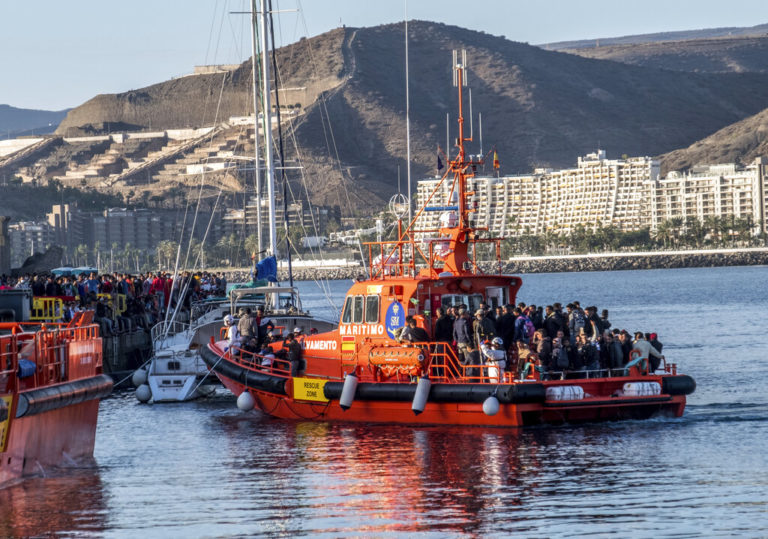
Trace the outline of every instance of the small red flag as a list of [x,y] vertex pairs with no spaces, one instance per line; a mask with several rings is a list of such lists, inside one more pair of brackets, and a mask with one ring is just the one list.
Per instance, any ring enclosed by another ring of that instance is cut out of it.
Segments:
[[497,170],[500,168],[500,162],[498,158],[498,154],[497,154],[496,150],[494,150],[493,161],[493,168]]

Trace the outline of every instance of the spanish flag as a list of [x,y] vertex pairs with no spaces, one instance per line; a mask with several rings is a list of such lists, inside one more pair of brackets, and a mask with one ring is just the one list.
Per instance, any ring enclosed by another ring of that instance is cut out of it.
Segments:
[[496,171],[497,170],[500,168],[500,162],[496,150],[494,150],[493,161],[493,167]]

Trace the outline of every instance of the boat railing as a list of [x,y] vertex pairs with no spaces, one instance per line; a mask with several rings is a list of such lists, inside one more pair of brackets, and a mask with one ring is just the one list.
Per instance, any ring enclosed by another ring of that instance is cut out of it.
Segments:
[[151,332],[151,339],[153,343],[158,342],[162,338],[167,337],[171,337],[180,333],[186,332],[190,329],[190,325],[187,323],[174,320],[172,321],[164,321],[159,322],[152,327]]
[[[219,340],[226,340],[227,336],[228,326],[224,326],[219,329]],[[285,335],[286,326],[282,325],[275,325],[272,330],[274,332],[278,332],[282,335]]]
[[197,301],[191,304],[190,313],[189,317],[191,325],[196,328],[200,319],[212,311],[219,309],[223,306],[229,307],[229,301],[225,296],[220,298],[208,299],[207,300]]
[[443,383],[475,383],[479,384],[490,383],[509,383],[512,379],[512,373],[500,371],[495,363],[462,363],[452,345],[444,342],[432,342],[428,343],[415,343],[411,346],[421,347],[428,350],[430,359],[426,371],[433,381]]
[[[440,269],[444,264],[445,258],[451,249],[450,244],[451,236],[439,237],[440,229],[424,229],[413,231],[422,238],[418,241],[408,239],[374,242],[367,242],[370,273],[372,278],[400,277],[413,277],[418,269],[425,267]],[[484,251],[478,247],[483,244],[488,244],[493,246],[499,273],[501,273],[501,238],[485,237],[480,236],[487,231],[483,229],[474,229],[479,233],[471,235],[467,240],[468,244],[472,246],[470,259],[466,261],[466,269],[476,273],[482,273],[477,256]],[[430,233],[438,236],[425,236]],[[421,261],[416,260],[419,256]]]
[[17,340],[14,335],[6,335],[0,337],[0,393],[11,393],[15,392],[17,386],[18,358],[18,351]]
[[[427,371],[431,380],[443,383],[508,383],[515,381],[535,379],[548,380],[583,379],[593,379],[611,377],[626,377],[632,375],[648,375],[647,364],[644,369],[622,367],[618,368],[567,370],[547,371],[537,367],[535,363],[525,364],[520,369],[513,372],[498,372],[493,370],[498,368],[495,363],[462,363],[455,349],[448,343],[433,342],[413,344],[429,350],[430,360]],[[664,360],[658,371],[673,375],[677,373],[677,365]],[[491,376],[495,372],[497,376]]]
[[[264,355],[242,349],[238,349],[234,354],[230,348],[226,353],[226,358],[235,362],[251,370],[274,376],[286,378],[290,377],[291,373],[291,366],[289,361],[280,357],[268,358]],[[269,364],[265,364],[265,359],[269,360]]]
[[4,386],[8,390],[21,388],[28,389],[89,377],[102,372],[102,343],[99,337],[99,326],[95,324],[78,327],[66,327],[56,324],[52,327],[44,325],[34,332],[17,331],[13,329],[11,334],[0,337],[0,389]]

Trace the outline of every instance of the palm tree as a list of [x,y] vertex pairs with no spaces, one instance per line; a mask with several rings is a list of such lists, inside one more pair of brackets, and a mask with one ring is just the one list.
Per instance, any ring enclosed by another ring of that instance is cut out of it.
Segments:
[[688,216],[685,221],[686,239],[689,243],[693,243],[698,249],[702,246],[706,233],[703,223],[696,217]]
[[717,244],[720,236],[720,232],[721,228],[720,223],[721,219],[717,216],[713,215],[710,215],[705,218],[703,226],[708,234],[709,232],[712,243]]
[[681,217],[675,217],[670,219],[671,237],[673,244],[677,246],[682,235],[683,235],[684,225],[684,219]]
[[661,242],[664,248],[667,248],[671,240],[673,232],[672,231],[672,225],[670,220],[664,220],[658,225],[653,234],[654,239],[658,242]]
[[76,265],[88,266],[88,247],[84,244],[79,244],[75,249],[75,254]]
[[157,244],[156,250],[158,261],[158,265],[166,269],[171,267],[171,262],[175,257],[178,247],[178,243],[168,240],[163,240]]
[[245,238],[244,245],[246,253],[249,257],[252,256],[259,256],[258,249],[258,237],[256,234],[252,234]]

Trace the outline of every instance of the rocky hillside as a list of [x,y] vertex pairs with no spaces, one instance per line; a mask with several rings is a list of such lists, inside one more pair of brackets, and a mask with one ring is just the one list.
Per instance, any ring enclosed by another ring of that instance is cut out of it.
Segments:
[[768,108],[759,113],[734,124],[728,126],[701,140],[696,142],[688,147],[669,152],[661,156],[662,172],[687,169],[698,164],[740,163],[745,166],[758,157],[768,157]]
[[[250,59],[233,72],[184,76],[144,88],[118,94],[102,94],[71,110],[55,132],[60,135],[71,134],[78,130],[96,134],[105,124],[117,124],[137,130],[156,130],[208,126],[225,120],[231,116],[252,114],[253,106]],[[314,102],[317,93],[338,86],[343,76],[342,44],[346,33],[341,28],[311,40],[302,40],[278,51],[278,62],[282,87],[289,88],[308,86],[313,95],[303,100],[308,104]],[[281,98],[295,98],[295,93],[281,93]],[[301,102],[301,97],[289,100]],[[315,56],[317,61],[308,61]]]
[[[504,173],[529,171],[533,165],[571,166],[578,156],[602,146],[612,158],[621,155],[657,155],[689,144],[768,107],[768,75],[761,73],[691,73],[606,61],[546,50],[475,31],[434,23],[416,21],[410,24],[410,78],[413,173],[416,178],[433,174],[437,144],[445,146],[445,116],[450,113],[455,136],[455,90],[451,85],[451,50],[465,48],[468,52],[474,112],[483,114],[484,150],[497,146]],[[359,209],[378,205],[396,189],[398,165],[405,179],[405,151],[404,38],[401,23],[370,28],[336,30],[281,49],[279,59],[283,88],[301,88],[281,95],[284,103],[300,104],[303,112],[293,126],[313,199],[319,203]],[[219,119],[250,112],[250,61],[233,73],[184,77],[124,94],[99,96],[71,111],[58,132],[119,121],[145,129],[208,125]]]
[[703,40],[724,37],[762,36],[768,33],[768,24],[761,24],[750,27],[726,27],[681,31],[674,31],[614,37],[603,37],[595,39],[557,42],[541,45],[545,48],[557,50],[588,48],[594,48],[598,42],[601,46],[610,45],[620,45],[662,42],[677,42],[687,40]]
[[655,42],[635,44],[604,45],[573,49],[566,49],[562,51],[590,58],[615,61],[640,66],[701,73],[750,72],[768,73],[768,35],[757,37],[728,37],[667,42]]

